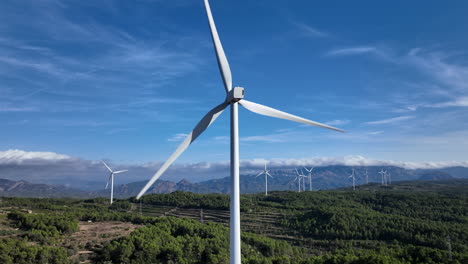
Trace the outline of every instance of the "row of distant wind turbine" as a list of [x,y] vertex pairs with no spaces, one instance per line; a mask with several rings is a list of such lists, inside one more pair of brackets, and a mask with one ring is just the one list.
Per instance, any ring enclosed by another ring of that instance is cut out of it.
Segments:
[[[386,170],[381,169],[378,173],[381,174],[381,184],[386,186],[390,184],[391,184],[391,174]],[[352,172],[350,176],[347,178],[351,178],[352,182],[353,190],[355,190],[356,183],[355,170],[356,169],[352,168]],[[364,174],[366,182],[367,185],[369,182],[369,178],[367,169],[366,169]]]
[[[308,169],[304,167],[304,169],[308,172],[308,176],[304,175],[302,169],[300,169],[301,173],[296,169],[295,170],[297,175],[293,182],[298,182],[298,191],[301,192],[301,182],[302,184],[302,190],[306,191],[304,190],[306,189],[305,184],[305,179],[309,179],[309,191],[313,191],[312,182],[312,172],[314,168],[313,167],[309,169]],[[267,170],[267,165],[265,162],[265,165],[264,170],[257,175],[256,174],[256,178],[262,175],[265,175],[265,196],[269,195],[268,194],[268,177],[274,178],[269,172],[271,171]]]

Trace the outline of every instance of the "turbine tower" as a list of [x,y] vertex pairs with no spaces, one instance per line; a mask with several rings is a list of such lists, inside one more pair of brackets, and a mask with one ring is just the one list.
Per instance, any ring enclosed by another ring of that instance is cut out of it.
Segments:
[[352,172],[352,174],[347,178],[352,178],[353,188],[354,191],[355,189],[355,170],[353,167]]
[[[230,118],[231,133],[230,134],[230,152],[231,171],[230,206],[230,264],[241,264],[241,241],[240,218],[240,200],[239,177],[239,146],[238,111],[238,105],[240,104],[248,110],[258,114],[288,120],[341,132],[345,132],[343,130],[313,121],[280,111],[263,105],[248,101],[244,99],[244,88],[240,87],[233,87],[231,71],[217,31],[208,0],[204,0],[205,7],[215,52],[219,68],[226,93],[226,97],[224,101],[208,112],[199,122],[192,131],[159,169],[144,187],[137,196],[138,200],[182,153],[187,149],[189,145],[209,127],[229,105],[231,111]],[[200,94],[204,94],[202,90]]]
[[303,173],[302,167],[300,170],[301,174],[300,177],[301,175],[302,181],[302,187],[303,191],[306,191],[305,184],[305,179],[306,177]]
[[391,175],[389,171],[387,174],[387,180],[389,185],[391,185]]
[[312,172],[314,168],[313,166],[310,170],[305,167],[304,168],[308,173],[309,183],[309,187],[310,191],[313,191],[312,180]]
[[301,173],[300,175],[297,169],[295,169],[297,175],[295,179],[294,178],[294,182],[298,181],[298,192],[301,192],[301,178],[302,180]]
[[265,176],[265,196],[269,195],[268,194],[268,177],[274,178],[270,175],[269,170],[267,170],[267,166],[265,161],[265,167],[263,171],[256,176],[257,177],[261,176],[263,173]]
[[366,168],[365,172],[366,184],[370,183],[369,182],[368,177],[368,171]]
[[114,175],[117,174],[122,173],[128,171],[128,170],[113,171],[104,161],[101,161],[105,167],[109,170],[110,174],[110,175],[106,184],[105,190],[106,189],[107,189],[109,184],[109,180],[111,183],[111,187],[110,204],[114,203],[113,202],[113,195],[114,179]]

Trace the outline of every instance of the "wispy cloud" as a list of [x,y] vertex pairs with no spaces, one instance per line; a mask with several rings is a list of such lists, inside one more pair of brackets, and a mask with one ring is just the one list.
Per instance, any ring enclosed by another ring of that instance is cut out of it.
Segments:
[[424,73],[433,78],[450,89],[465,93],[468,89],[468,66],[454,63],[449,61],[453,58],[449,54],[442,52],[425,52],[419,48],[415,48],[410,50],[405,58],[406,63],[415,67]]
[[338,120],[334,120],[326,122],[325,124],[332,126],[341,126],[346,125],[352,122],[349,120],[340,120],[336,119]]
[[172,142],[176,142],[184,140],[188,135],[188,134],[183,133],[180,133],[176,134],[169,138],[168,141]]
[[415,117],[413,116],[398,116],[400,117],[395,117],[386,119],[373,121],[367,122],[366,122],[363,124],[372,125],[390,124],[391,124],[407,120],[412,119]]
[[454,107],[468,107],[468,97],[460,97],[462,98],[453,99],[455,100],[440,103],[430,104],[424,106],[437,108]]
[[328,52],[327,55],[334,56],[348,56],[352,55],[369,54],[379,54],[380,52],[376,47],[370,46],[359,46],[355,47],[351,47],[345,48],[334,49]]
[[327,37],[328,35],[328,34],[311,26],[304,23],[298,22],[292,22],[304,35],[312,37]]
[[369,132],[366,134],[371,135],[377,135],[382,134],[385,132],[383,131],[373,131]]
[[0,112],[33,112],[38,111],[38,109],[33,107],[23,107],[17,106],[5,105],[0,104]]

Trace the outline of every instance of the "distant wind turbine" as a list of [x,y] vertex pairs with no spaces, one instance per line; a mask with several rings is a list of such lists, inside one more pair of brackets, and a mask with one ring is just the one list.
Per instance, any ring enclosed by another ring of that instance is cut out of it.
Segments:
[[308,173],[309,183],[309,187],[310,191],[313,191],[312,180],[312,172],[314,168],[313,166],[310,170],[305,167],[304,168]]
[[261,176],[263,173],[265,176],[265,196],[269,195],[268,194],[268,177],[274,178],[270,175],[269,170],[267,170],[267,166],[265,161],[265,167],[263,171],[256,176],[257,177]]
[[[160,168],[138,194],[137,199],[141,198],[154,183],[183,152],[187,149],[189,145],[209,127],[228,106],[230,106],[231,112],[230,118],[231,132],[230,138],[231,170],[230,207],[230,264],[241,264],[241,240],[240,217],[240,201],[239,178],[239,142],[238,119],[238,105],[240,104],[248,110],[258,114],[297,122],[305,124],[342,132],[343,130],[313,121],[280,111],[263,105],[248,101],[244,99],[244,88],[240,87],[233,87],[231,70],[217,31],[208,0],[204,0],[205,7],[217,60],[226,93],[226,99],[207,113],[199,122],[192,131]],[[199,93],[205,95],[205,91],[201,90]],[[283,95],[288,94],[285,91]]]
[[303,181],[304,176],[301,171],[301,173],[299,173],[299,172],[296,168],[295,170],[297,175],[295,179],[294,180],[295,183],[297,180],[298,184],[298,192],[301,192],[301,180]]
[[347,178],[352,178],[353,190],[355,190],[355,170],[353,167],[352,172],[352,174]]
[[378,173],[381,174],[381,184],[384,185],[386,170],[385,172],[382,168],[381,171]]
[[105,167],[109,170],[110,174],[110,175],[106,184],[105,190],[106,188],[107,190],[109,183],[110,180],[111,184],[111,189],[110,204],[114,203],[113,202],[113,195],[114,179],[114,175],[117,174],[129,171],[127,170],[114,171],[103,161],[101,161]]

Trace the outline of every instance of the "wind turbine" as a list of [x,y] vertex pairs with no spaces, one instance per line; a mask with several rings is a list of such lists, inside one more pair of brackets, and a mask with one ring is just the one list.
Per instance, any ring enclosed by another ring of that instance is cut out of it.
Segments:
[[241,264],[241,245],[240,214],[239,164],[239,143],[238,120],[238,105],[240,104],[248,110],[258,114],[297,122],[343,132],[343,130],[313,121],[290,114],[256,103],[244,100],[244,88],[240,87],[233,87],[232,82],[232,74],[217,31],[208,0],[204,0],[205,7],[217,60],[226,93],[226,97],[224,101],[215,107],[206,114],[174,152],[159,169],[144,187],[137,196],[138,200],[182,153],[186,150],[188,146],[210,126],[223,111],[229,105],[231,110],[230,121],[231,130],[230,135],[230,144],[231,180],[230,203],[230,264]]
[[265,163],[265,169],[260,173],[255,177],[257,177],[261,176],[263,173],[265,176],[265,196],[269,195],[268,194],[267,192],[268,190],[268,177],[274,178],[270,175],[270,174],[268,170],[267,171],[266,161]]
[[297,169],[295,169],[297,175],[295,179],[294,178],[294,182],[298,181],[298,192],[301,192],[301,179],[303,179],[303,175],[299,173]]
[[312,182],[312,172],[314,168],[313,166],[310,170],[305,167],[304,168],[308,173],[309,183],[310,191],[314,190],[313,189]]
[[128,171],[128,170],[113,171],[104,161],[101,161],[109,171],[110,173],[110,175],[106,184],[106,186],[105,188],[106,190],[109,184],[109,180],[111,183],[111,189],[110,204],[114,203],[113,202],[113,195],[114,179],[114,175],[117,174],[122,173]]
[[353,167],[352,172],[352,174],[347,178],[352,178],[353,184],[353,190],[355,190],[355,170]]
[[378,173],[381,174],[381,182],[383,186],[384,184],[385,178],[386,170],[385,172],[382,168],[381,171]]

